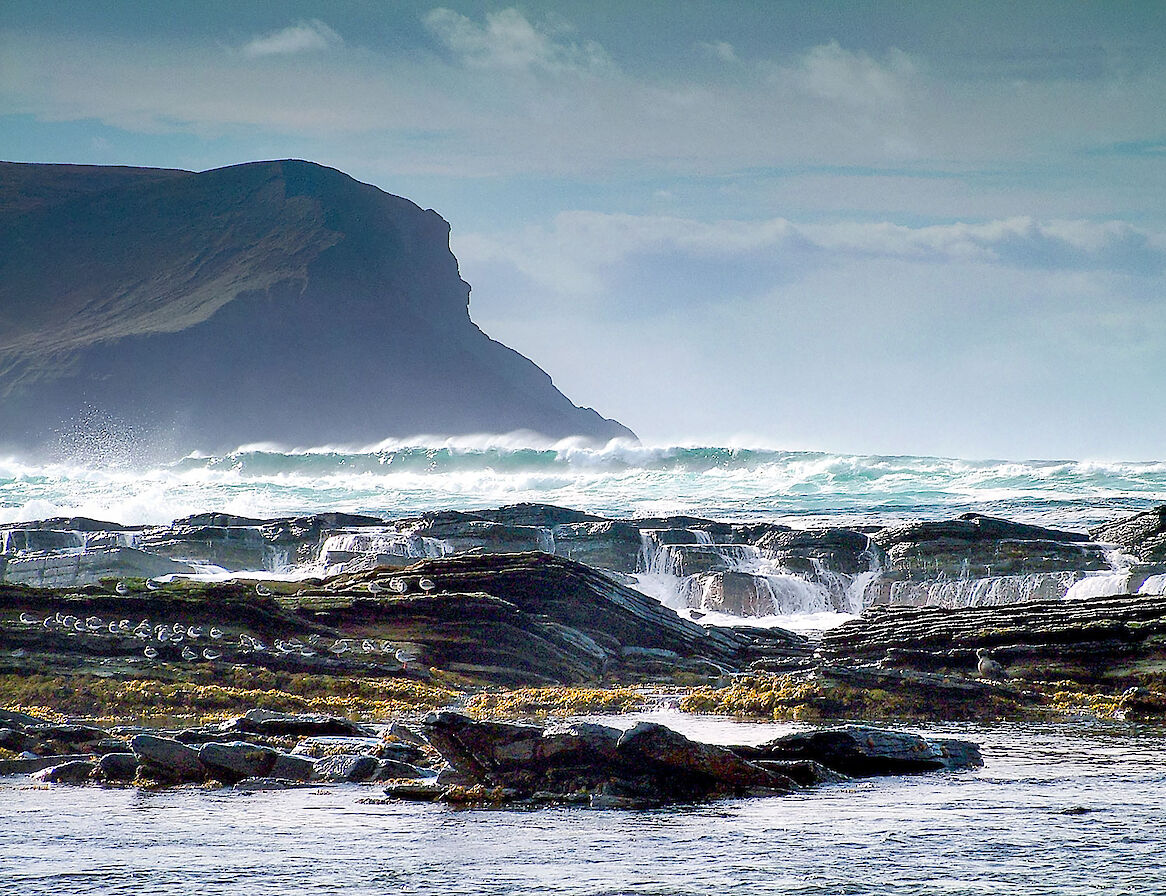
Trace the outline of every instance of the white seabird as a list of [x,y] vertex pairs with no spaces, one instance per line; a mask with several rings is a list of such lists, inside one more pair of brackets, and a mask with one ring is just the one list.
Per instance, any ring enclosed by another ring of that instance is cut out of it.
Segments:
[[990,652],[985,649],[977,649],[976,654],[978,659],[977,670],[981,677],[996,680],[1004,680],[1008,678],[1006,671],[1003,665],[991,658]]

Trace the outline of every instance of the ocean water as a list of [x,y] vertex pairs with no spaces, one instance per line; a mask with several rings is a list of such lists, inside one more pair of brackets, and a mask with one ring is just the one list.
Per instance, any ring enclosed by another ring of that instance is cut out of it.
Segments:
[[[784,797],[737,800],[648,811],[457,809],[437,805],[361,803],[380,794],[378,787],[348,786],[252,794],[194,789],[161,791],[29,786],[26,778],[0,778],[0,894],[16,896],[115,894],[238,896],[281,893],[377,896],[384,894],[533,894],[693,896],[709,893],[992,896],[1166,894],[1161,806],[1166,802],[1166,733],[1159,730],[1078,722],[1044,726],[958,725],[921,731],[976,740],[987,762],[980,770],[848,782]],[[796,727],[684,716],[666,711],[646,715],[710,742],[758,743]],[[645,715],[617,721],[624,726]]]
[[[500,894],[937,894],[1166,894],[1162,805],[1166,804],[1166,730],[1074,721],[1046,726],[948,725],[929,732],[981,742],[987,763],[982,770],[857,782],[779,798],[740,800],[643,812],[487,810],[361,802],[380,793],[376,788],[352,786],[258,794],[186,789],[163,791],[32,786],[26,777],[0,778],[0,896],[119,894]],[[361,450],[285,451],[267,445],[146,465],[112,453],[69,464],[40,464],[0,457],[0,523],[77,514],[126,524],[161,523],[199,511],[219,511],[260,518],[333,510],[397,517],[438,509],[472,510],[526,501],[551,503],[618,518],[684,513],[731,521],[772,520],[799,526],[878,524],[982,512],[1027,522],[1081,529],[1166,502],[1166,462],[978,461],[911,456],[881,457],[722,447],[646,447],[615,443],[599,450],[568,443],[524,449],[499,439],[429,445],[384,444]],[[759,743],[792,728],[662,712],[650,716],[702,740]],[[824,623],[809,605],[801,618],[820,628]]]
[[1166,502],[1166,462],[1011,461],[902,456],[866,456],[740,447],[646,447],[616,441],[599,449],[570,442],[524,447],[511,438],[450,440],[426,445],[392,442],[357,450],[322,448],[290,451],[268,446],[248,446],[222,456],[191,455],[165,463],[143,463],[120,451],[94,452],[81,462],[41,464],[0,456],[0,523],[78,515],[127,524],[161,524],[196,512],[217,511],[261,518],[335,510],[395,517],[442,509],[473,510],[521,502],[546,502],[618,518],[685,513],[729,521],[774,520],[798,526],[877,524],[918,519],[938,519],[973,510],[1027,522],[1081,529]]

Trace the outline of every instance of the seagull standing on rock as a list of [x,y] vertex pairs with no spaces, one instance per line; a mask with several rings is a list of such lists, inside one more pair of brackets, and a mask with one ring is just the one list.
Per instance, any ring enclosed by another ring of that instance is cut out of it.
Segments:
[[980,676],[984,678],[995,680],[1005,680],[1008,678],[1005,668],[999,662],[992,658],[989,651],[985,649],[977,649],[976,654],[978,660],[977,669]]

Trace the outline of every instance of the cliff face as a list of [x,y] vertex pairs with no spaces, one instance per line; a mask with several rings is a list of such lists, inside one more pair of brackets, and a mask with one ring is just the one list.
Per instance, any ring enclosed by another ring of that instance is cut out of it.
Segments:
[[0,163],[0,446],[25,450],[64,450],[90,426],[121,431],[160,451],[225,450],[256,440],[301,445],[368,443],[391,437],[530,431],[554,438],[576,435],[602,440],[632,434],[620,424],[572,404],[534,363],[484,335],[468,317],[469,290],[448,247],[449,226],[438,214],[313,163],[280,160],[201,172]]

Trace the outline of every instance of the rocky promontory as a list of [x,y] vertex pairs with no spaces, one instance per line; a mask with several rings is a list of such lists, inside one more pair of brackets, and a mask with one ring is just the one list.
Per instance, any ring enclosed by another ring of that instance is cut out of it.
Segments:
[[0,438],[0,449],[73,456],[142,453],[179,457],[194,449],[221,452],[252,442],[275,442],[290,446],[378,443],[389,437],[528,431],[547,437],[635,438],[627,428],[565,398],[536,364],[482,333],[469,317],[469,292],[448,245],[449,226],[438,214],[316,163],[286,160],[245,164],[198,173],[176,170],[0,163]]

